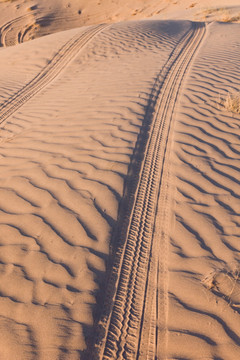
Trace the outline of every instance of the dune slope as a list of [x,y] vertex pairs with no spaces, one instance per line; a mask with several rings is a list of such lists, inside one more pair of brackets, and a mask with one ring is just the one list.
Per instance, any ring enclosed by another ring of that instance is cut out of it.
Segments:
[[239,0],[214,0],[210,2],[206,0],[133,0],[129,1],[125,0],[53,0],[0,0],[0,46],[10,46],[46,35],[61,31],[89,25],[105,23],[113,23],[130,20],[150,19],[167,20],[172,19],[177,20],[210,21],[240,22],[240,7]]
[[[177,16],[175,10],[181,3],[152,1],[149,7],[134,1],[119,8],[119,2],[57,2],[17,1],[2,3],[0,42],[4,48],[0,49],[0,275],[0,359],[13,360],[140,359],[240,359],[239,308],[240,304],[239,231],[239,155],[240,117],[224,108],[224,99],[229,92],[239,91],[240,25],[234,24],[149,20],[89,26],[82,25],[152,16]],[[181,17],[187,17],[188,10],[199,20],[223,16],[219,8],[207,13],[200,5],[186,0]],[[236,21],[238,8],[233,0],[230,10]],[[33,37],[41,37],[26,43]]]
[[[92,326],[101,306],[101,301],[96,305],[96,300],[104,289],[105,273],[111,247],[117,246],[109,242],[118,214],[118,207],[123,195],[124,180],[128,171],[128,167],[144,117],[152,86],[157,75],[181,37],[191,27],[190,23],[152,22],[121,24],[103,29],[82,48],[80,44],[77,52],[64,55],[64,63],[61,56],[63,47],[77,37],[81,37],[85,30],[73,30],[44,38],[1,51],[4,74],[14,67],[14,62],[7,63],[3,57],[19,57],[14,78],[5,83],[4,77],[1,84],[3,96],[0,152],[1,156],[0,204],[1,280],[1,355],[8,359],[20,358],[25,359],[77,359],[86,347],[92,332]],[[89,28],[88,33],[92,32],[94,28]]]

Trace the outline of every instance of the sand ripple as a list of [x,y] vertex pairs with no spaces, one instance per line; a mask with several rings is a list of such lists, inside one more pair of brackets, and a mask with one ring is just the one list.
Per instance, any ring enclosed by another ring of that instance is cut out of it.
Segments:
[[[219,97],[225,97],[227,92],[239,88],[239,54],[240,44],[233,25],[214,24],[209,29],[209,33],[195,61],[184,89],[180,112],[177,119],[174,149],[174,163],[176,198],[174,211],[176,220],[175,230],[171,233],[170,276],[169,343],[169,358],[206,359],[238,359],[240,335],[238,324],[239,320],[239,310],[234,304],[238,304],[240,297],[238,290],[238,279],[235,284],[226,274],[235,270],[239,262],[239,199],[240,195],[239,180],[239,138],[240,132],[239,117],[227,112],[219,103]],[[216,275],[216,290],[214,284],[210,284]],[[216,36],[221,37],[221,42],[216,42]]]
[[[6,120],[1,128],[0,161],[1,174],[0,181],[0,277],[0,329],[7,323],[13,331],[4,331],[4,350],[9,359],[13,351],[21,351],[21,359],[77,359],[87,346],[86,339],[90,338],[93,324],[101,307],[101,293],[104,292],[109,255],[116,244],[111,243],[111,237],[118,215],[118,207],[123,195],[125,179],[143,119],[150,92],[156,76],[180,37],[185,25],[179,24],[175,34],[170,23],[143,23],[136,24],[116,25],[98,35],[88,46],[36,95],[27,99]],[[30,60],[25,65],[30,68],[29,81],[38,73],[34,64],[39,62],[40,72],[51,53],[36,53],[41,38],[35,42],[22,44],[18,55],[19,63],[27,52],[36,52],[32,66]],[[26,84],[19,71],[19,78],[5,84],[7,90],[4,101]],[[52,47],[52,56],[57,52],[63,35],[53,35],[55,46],[48,37]],[[10,48],[3,50],[3,54],[14,51]],[[64,38],[68,41],[71,34],[67,32]],[[148,70],[144,63],[148,58]]]

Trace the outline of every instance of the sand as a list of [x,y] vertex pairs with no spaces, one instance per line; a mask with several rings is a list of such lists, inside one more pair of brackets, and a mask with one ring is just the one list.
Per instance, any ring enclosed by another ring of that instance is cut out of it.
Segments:
[[148,19],[152,18],[160,20],[167,20],[171,19],[178,20],[207,21],[240,22],[240,7],[239,0],[148,0],[133,0],[129,1],[123,0],[50,0],[0,0],[0,45],[5,46],[9,46],[49,34],[82,26],[104,23],[113,23],[121,21],[132,20]]
[[0,85],[0,360],[155,359],[240,359],[239,308],[240,304],[239,229],[239,157],[240,115],[224,108],[224,100],[228,94],[239,91],[240,45],[239,1],[216,1],[210,9],[207,1],[150,1],[116,2],[110,1],[17,1],[0,1],[0,64],[1,68]]
[[[227,92],[233,92],[239,89],[239,61],[235,46],[239,41],[239,25],[228,25],[216,23],[210,26],[205,41],[194,62],[184,87],[175,130],[173,150],[173,162],[175,186],[174,207],[175,227],[171,234],[169,253],[169,349],[168,358],[185,358],[198,359],[200,353],[202,358],[238,359],[240,353],[239,346],[239,316],[238,307],[240,300],[239,284],[226,274],[239,268],[239,213],[238,209],[239,185],[238,179],[239,163],[239,116],[226,111],[219,103],[219,98],[227,97]],[[206,282],[206,287],[201,287],[200,283],[213,272],[217,274],[216,286],[213,287],[214,295],[208,288],[213,284]],[[221,270],[227,273],[219,277]]]

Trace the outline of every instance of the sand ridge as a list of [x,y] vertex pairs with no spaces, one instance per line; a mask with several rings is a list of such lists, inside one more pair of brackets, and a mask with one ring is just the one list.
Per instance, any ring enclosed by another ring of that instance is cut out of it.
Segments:
[[131,2],[123,0],[81,0],[77,1],[61,0],[26,0],[4,0],[0,2],[0,46],[10,46],[43,36],[61,31],[89,25],[93,25],[103,23],[114,23],[122,21],[146,19],[154,18],[160,20],[167,20],[172,19],[177,20],[210,21],[240,22],[240,6],[238,0],[215,0],[210,3],[206,0],[147,0],[131,0]]

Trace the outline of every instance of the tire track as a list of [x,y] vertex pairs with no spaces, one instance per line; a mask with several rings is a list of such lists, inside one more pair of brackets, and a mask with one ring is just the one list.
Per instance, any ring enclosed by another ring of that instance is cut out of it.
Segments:
[[109,26],[109,25],[102,24],[94,26],[80,34],[76,35],[69,41],[64,45],[63,45],[57,53],[47,65],[28,83],[20,90],[14,94],[6,101],[0,106],[0,125],[6,122],[7,118],[20,108],[23,105],[52,81],[77,54],[92,38]]
[[[174,166],[175,193],[174,206],[175,228],[171,233],[171,258],[169,255],[169,280],[168,358],[200,359],[239,359],[239,308],[233,307],[240,302],[237,275],[232,287],[231,275],[239,265],[240,214],[239,209],[240,188],[238,179],[240,167],[239,144],[240,129],[239,124],[239,116],[227,111],[219,102],[226,98],[227,94],[237,90],[239,85],[240,49],[240,39],[236,31],[236,25],[226,26],[222,23],[212,23],[203,46],[200,50],[189,73],[182,95],[178,113],[178,119],[174,132],[173,158]],[[221,42],[216,41],[216,34],[222,38]],[[212,326],[208,326],[209,318]]]
[[[198,23],[193,23],[191,30],[186,33],[172,53],[168,61],[158,76],[153,88],[150,98],[150,103],[146,112],[145,121],[150,124],[148,139],[144,139],[140,150],[144,153],[134,193],[130,197],[132,209],[129,218],[124,217],[125,228],[120,236],[120,243],[113,266],[106,299],[108,303],[99,325],[101,332],[102,340],[99,335],[95,356],[99,359],[149,359],[162,358],[160,346],[164,346],[161,337],[164,333],[160,329],[165,329],[167,305],[167,285],[164,277],[167,267],[167,238],[168,212],[166,208],[169,202],[168,195],[168,157],[169,137],[173,113],[182,80],[188,66],[205,33],[205,25]],[[155,223],[156,214],[160,215],[160,219]],[[159,246],[163,253],[159,258]],[[113,302],[109,306],[109,299]],[[156,227],[156,235],[153,233]]]
[[[32,14],[27,14],[19,17],[15,19],[13,19],[4,24],[0,29],[0,46],[6,47],[15,45],[24,42],[24,38],[29,31],[33,28],[35,24],[35,20]],[[25,20],[27,22],[24,24]]]
[[[168,288],[168,266],[167,261],[168,255],[168,231],[170,224],[170,191],[169,193],[170,179],[169,162],[171,143],[171,134],[172,128],[171,123],[181,84],[190,62],[201,42],[205,33],[205,28],[195,24],[195,29],[192,37],[186,43],[184,50],[179,56],[171,67],[171,71],[166,77],[164,82],[156,116],[162,123],[159,138],[160,155],[159,156],[160,161],[159,168],[161,172],[156,217],[153,234],[152,246],[149,265],[149,273],[147,279],[148,283],[146,289],[145,305],[143,319],[143,325],[140,337],[139,355],[139,359],[166,359],[167,333]],[[151,345],[150,334],[155,332],[156,343]],[[151,354],[151,347],[155,347],[155,353]],[[152,313],[152,317],[148,315]]]

